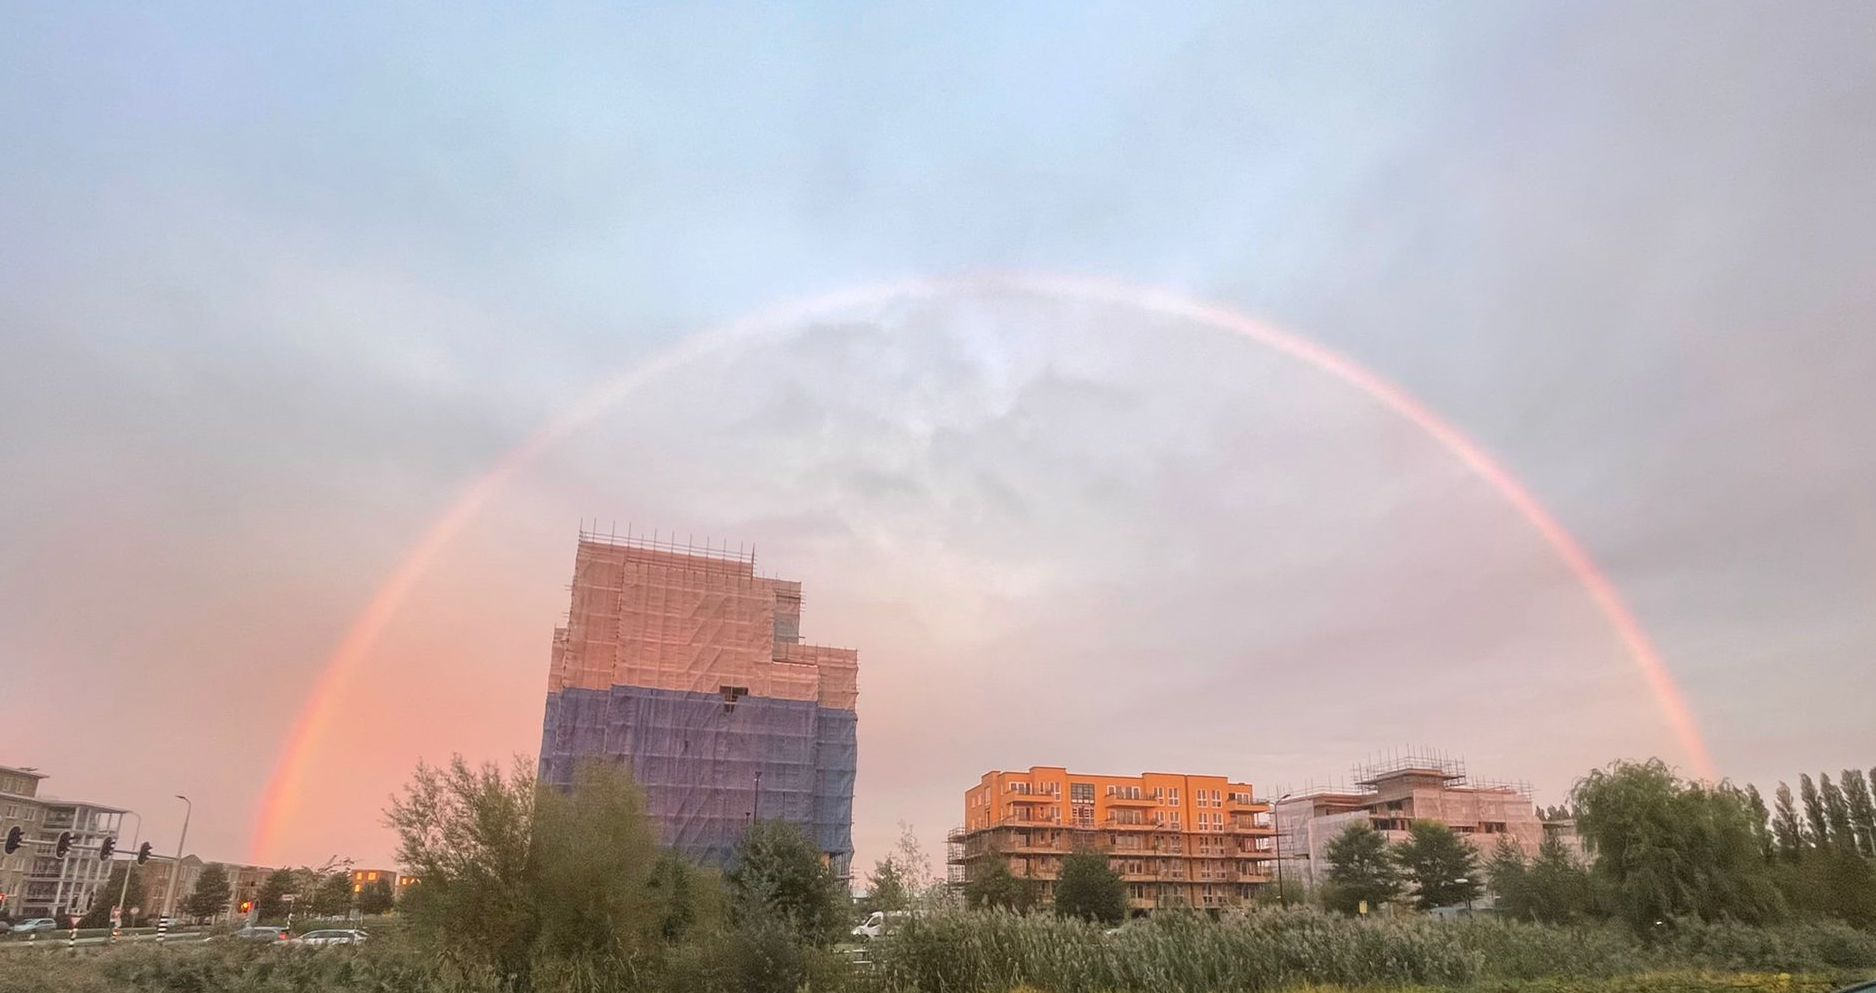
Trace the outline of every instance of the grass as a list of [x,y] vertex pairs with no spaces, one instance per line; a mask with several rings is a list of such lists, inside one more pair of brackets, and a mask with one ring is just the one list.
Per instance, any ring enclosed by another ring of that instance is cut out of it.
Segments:
[[[1828,925],[1751,928],[1723,925],[1681,925],[1644,940],[1610,926],[1550,927],[1487,919],[1442,922],[1420,918],[1360,922],[1313,912],[1266,911],[1212,921],[1199,917],[1164,917],[1107,935],[1102,927],[1052,917],[953,912],[915,920],[869,947],[872,967],[854,967],[836,952],[805,949],[772,935],[734,932],[672,946],[661,961],[639,964],[630,976],[607,962],[542,962],[528,993],[792,993],[800,989],[830,993],[1245,993],[1272,991],[1320,993],[1823,993],[1876,970],[1876,935]],[[0,954],[0,992],[13,993],[507,993],[501,977],[457,970],[398,936],[357,948],[295,948],[231,943],[160,948],[132,945],[71,957],[62,950]]]

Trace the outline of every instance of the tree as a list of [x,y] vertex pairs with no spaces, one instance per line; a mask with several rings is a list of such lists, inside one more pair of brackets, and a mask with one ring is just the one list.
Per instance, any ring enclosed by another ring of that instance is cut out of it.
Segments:
[[[109,928],[111,911],[119,906],[119,896],[125,894],[122,905],[127,915],[131,908],[144,906],[145,900],[142,871],[126,860],[118,860],[114,864],[106,881],[96,892],[91,906],[81,919],[80,926],[86,928]],[[127,872],[129,876],[128,891],[124,891]],[[123,921],[125,926],[132,926],[132,921],[127,918]]]
[[209,864],[204,867],[197,877],[194,889],[183,903],[186,913],[197,919],[213,918],[227,910],[232,893],[230,882],[225,867],[219,864]]
[[1833,846],[1805,851],[1795,863],[1781,864],[1778,879],[1785,897],[1798,913],[1806,916],[1835,918],[1860,928],[1876,928],[1876,865],[1857,855]]
[[418,766],[404,792],[387,809],[385,821],[399,836],[397,860],[424,880],[402,915],[408,927],[446,959],[461,965],[490,969],[502,976],[521,975],[526,968],[537,922],[529,871],[536,793],[534,763],[517,757],[508,774],[490,763],[473,769],[458,755],[446,767]]
[[928,899],[935,888],[940,888],[940,883],[934,877],[929,860],[924,851],[913,825],[903,820],[898,823],[901,831],[893,856],[894,864],[905,887],[909,903]]
[[1415,905],[1422,910],[1473,903],[1482,893],[1481,869],[1476,851],[1446,824],[1430,821],[1417,821],[1411,826],[1409,839],[1395,854],[1407,880],[1413,884]]
[[1812,847],[1825,847],[1829,842],[1829,822],[1820,793],[1808,774],[1800,774],[1800,792],[1803,804],[1807,830],[1806,841]]
[[1063,859],[1055,890],[1054,909],[1058,915],[1116,925],[1127,916],[1127,896],[1125,884],[1111,868],[1105,855],[1094,851],[1073,852]]
[[871,912],[875,910],[892,912],[905,910],[911,900],[908,885],[895,859],[889,857],[878,860],[867,881],[868,891],[862,903],[862,910]]
[[785,822],[764,820],[751,825],[738,847],[732,867],[726,876],[733,915],[740,927],[771,923],[782,925],[802,941],[812,945],[826,945],[841,936],[850,902],[831,866],[800,828]]
[[661,854],[640,792],[621,765],[585,761],[576,767],[570,790],[541,789],[536,797],[526,871],[536,922],[535,954],[558,958],[593,958],[628,963],[640,960],[662,940],[666,917],[651,898],[653,873]]
[[1831,834],[1831,840],[1838,849],[1850,855],[1858,855],[1856,833],[1852,824],[1848,803],[1841,789],[1831,781],[1827,774],[1820,773],[1819,788]]
[[965,901],[969,907],[977,909],[1001,908],[1017,912],[1026,912],[1033,904],[1033,891],[1027,880],[1016,878],[1003,858],[993,856],[986,859],[968,879],[964,888]]
[[1539,854],[1530,869],[1528,885],[1532,919],[1547,923],[1570,923],[1590,916],[1594,910],[1593,887],[1590,872],[1572,853],[1559,836],[1549,834],[1540,845]]
[[1364,823],[1355,823],[1331,840],[1325,851],[1328,886],[1324,897],[1326,906],[1347,913],[1356,913],[1364,902],[1372,910],[1398,896],[1404,887],[1397,861],[1383,836]]
[[1612,912],[1640,930],[1674,918],[1691,916],[1707,920],[1730,918],[1749,924],[1779,917],[1784,906],[1753,835],[1750,809],[1739,791],[1683,781],[1657,758],[1644,763],[1617,762],[1578,781],[1572,794],[1581,835],[1595,855],[1593,872],[1607,894]]
[[391,882],[386,879],[379,879],[365,884],[356,895],[356,902],[361,915],[368,916],[381,915],[390,911],[395,903],[395,896]]
[[657,916],[659,933],[667,940],[677,940],[695,931],[713,929],[725,918],[722,887],[714,872],[697,866],[673,851],[662,851],[653,867],[648,885]]
[[1514,918],[1534,918],[1529,885],[1529,868],[1522,849],[1507,835],[1501,835],[1490,857],[1484,867],[1489,889],[1500,912]]
[[322,877],[312,892],[308,908],[316,916],[329,918],[344,916],[349,913],[353,900],[352,884],[349,873],[333,872]]
[[270,873],[264,880],[256,896],[256,902],[259,919],[265,921],[279,921],[288,914],[288,896],[297,893],[299,879],[293,870],[282,868]]
[[1796,860],[1804,846],[1802,826],[1791,791],[1784,782],[1780,782],[1775,792],[1775,810],[1772,826],[1775,844],[1779,854],[1788,860]]
[[1758,843],[1762,859],[1769,861],[1774,857],[1775,849],[1770,823],[1770,813],[1761,795],[1754,785],[1749,784],[1746,791],[1749,808],[1752,814],[1754,836]]
[[1865,857],[1876,857],[1876,804],[1873,800],[1869,782],[1861,769],[1847,769],[1842,771],[1842,787],[1846,798],[1850,820],[1855,835],[1857,851]]

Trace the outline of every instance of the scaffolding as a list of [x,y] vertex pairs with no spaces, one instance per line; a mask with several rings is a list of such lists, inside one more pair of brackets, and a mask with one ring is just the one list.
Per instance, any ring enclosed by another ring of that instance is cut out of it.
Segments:
[[851,852],[851,805],[857,754],[857,651],[800,642],[800,583],[755,575],[754,551],[738,548],[588,530],[580,529],[566,623],[553,632],[540,764],[542,781],[568,787],[579,760],[602,759],[629,765],[667,844],[707,864],[725,865],[752,819],[781,819],[801,826],[843,870]]

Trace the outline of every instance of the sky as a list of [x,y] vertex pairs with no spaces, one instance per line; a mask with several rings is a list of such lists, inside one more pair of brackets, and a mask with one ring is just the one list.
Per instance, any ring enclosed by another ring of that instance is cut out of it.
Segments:
[[1529,780],[1548,803],[1594,765],[1652,755],[1688,764],[1607,619],[1525,520],[1424,433],[1320,370],[1205,327],[1132,308],[973,289],[816,313],[758,342],[671,364],[509,478],[425,570],[335,701],[336,718],[309,750],[294,819],[254,852],[260,801],[318,673],[419,534],[507,453],[592,391],[741,316],[856,286],[978,273],[1051,273],[1151,287],[1218,304],[1332,349],[1414,396],[1493,454],[1594,556],[1661,650],[1726,776],[1761,784],[1876,762],[1866,703],[1876,684],[1876,138],[1876,7],[1839,4],[844,5],[216,6],[0,4],[0,620],[0,763],[40,768],[47,792],[131,806],[166,847],[191,796],[190,850],[213,860],[387,863],[394,843],[379,814],[418,760],[500,760],[537,750],[549,639],[563,612],[581,522],[755,544],[760,570],[806,584],[805,636],[861,651],[857,856],[867,865],[910,824],[937,860],[966,788],[992,767],[1223,773],[1270,794],[1347,779],[1350,765],[1406,744],[1461,754],[1480,777]]

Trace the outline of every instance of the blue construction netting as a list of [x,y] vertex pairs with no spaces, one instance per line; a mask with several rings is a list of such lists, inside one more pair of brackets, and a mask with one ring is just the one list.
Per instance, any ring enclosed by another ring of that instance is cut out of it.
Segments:
[[825,708],[813,702],[744,696],[731,703],[721,695],[614,685],[610,690],[567,689],[548,695],[540,759],[540,780],[566,788],[571,784],[575,765],[581,760],[604,758],[628,764],[666,845],[705,865],[727,866],[752,816],[798,824],[844,874],[852,854],[851,823],[857,752],[855,712]]

